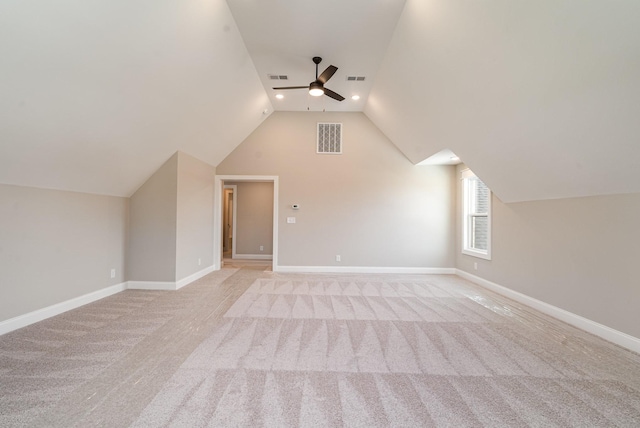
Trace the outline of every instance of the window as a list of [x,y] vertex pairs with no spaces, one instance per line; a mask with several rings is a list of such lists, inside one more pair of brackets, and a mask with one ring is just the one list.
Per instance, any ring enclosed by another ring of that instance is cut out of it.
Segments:
[[467,169],[462,172],[463,202],[463,240],[462,253],[490,260],[491,258],[491,193],[488,187],[471,171]]

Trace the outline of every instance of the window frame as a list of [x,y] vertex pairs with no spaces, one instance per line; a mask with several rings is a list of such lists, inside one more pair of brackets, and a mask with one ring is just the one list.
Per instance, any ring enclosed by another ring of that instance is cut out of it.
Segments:
[[[492,222],[492,192],[488,188],[487,213],[482,213],[470,212],[472,203],[472,195],[470,191],[470,184],[471,180],[477,180],[482,181],[469,169],[465,169],[461,171],[462,193],[462,253],[471,256],[491,261]],[[472,235],[470,233],[473,219],[480,217],[487,217],[487,247],[486,251],[471,246]]]

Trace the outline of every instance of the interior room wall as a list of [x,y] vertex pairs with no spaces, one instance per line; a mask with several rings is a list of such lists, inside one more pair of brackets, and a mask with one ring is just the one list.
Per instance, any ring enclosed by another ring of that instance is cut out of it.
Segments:
[[[218,175],[279,175],[278,263],[282,266],[325,266],[449,268],[454,266],[455,207],[454,166],[415,166],[361,113],[297,112],[275,112],[215,168]],[[317,122],[339,122],[343,124],[343,155],[316,154]],[[300,210],[292,210],[292,204],[300,204]],[[295,223],[287,223],[287,217],[295,217]],[[341,262],[336,261],[336,255],[341,255]]]
[[[0,184],[0,321],[5,320],[94,292],[125,282],[125,258],[127,239],[128,198],[116,197]],[[111,279],[111,269],[115,269],[115,277]]]
[[[459,269],[640,339],[640,324],[638,320],[638,308],[640,304],[640,290],[636,266],[640,248],[640,229],[637,225],[640,217],[640,193],[549,200],[504,204],[494,195],[492,199],[492,260],[488,261],[461,254],[461,198],[457,198],[458,206],[456,265]],[[476,262],[479,269],[473,269]]]
[[[272,182],[236,182],[228,183],[224,183],[237,185],[237,192],[234,196],[237,202],[236,223],[236,255],[258,255],[265,256],[273,254],[273,191],[274,187]],[[259,250],[262,245],[264,250]]]
[[130,227],[129,246],[127,254],[127,281],[150,281],[173,282],[176,278],[177,196],[178,182],[177,178],[178,164],[178,152],[171,157],[130,197]]
[[215,168],[210,165],[182,152],[178,152],[177,185],[176,255],[176,275],[175,280],[180,280],[213,265],[213,217]]

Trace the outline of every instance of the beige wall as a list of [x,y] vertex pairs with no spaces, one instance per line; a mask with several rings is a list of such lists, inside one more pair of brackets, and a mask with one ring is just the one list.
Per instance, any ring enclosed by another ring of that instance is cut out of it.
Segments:
[[178,281],[213,264],[213,203],[215,168],[182,152],[177,152],[152,175],[131,197],[130,212],[130,233],[128,259],[128,281],[148,281],[171,282]]
[[214,167],[184,153],[178,151],[177,200],[176,267],[176,280],[180,280],[213,264],[213,221],[214,187],[215,168]]
[[127,280],[132,281],[175,281],[176,275],[177,172],[178,166],[178,153],[176,153],[159,168],[130,198],[130,225],[129,248],[127,255]]
[[[275,112],[221,163],[215,169],[221,175],[279,175],[279,265],[285,266],[435,267],[454,267],[455,204],[454,167],[416,166],[409,162],[362,113]],[[343,122],[343,155],[317,155],[315,146],[317,122]],[[286,224],[286,217],[296,217],[296,224]],[[301,204],[298,212],[291,209],[293,203]],[[336,262],[335,255],[341,255],[342,261]]]
[[[237,184],[237,192],[234,196],[237,202],[236,223],[236,255],[271,255],[273,250],[273,191],[274,187],[272,182],[235,182],[231,183],[225,182],[225,184]],[[263,251],[260,251],[260,246],[263,246]]]
[[[5,320],[99,290],[125,281],[125,260],[127,229],[128,198],[116,197],[6,185],[0,184],[0,321]],[[116,270],[115,279],[110,276],[111,268]]]
[[[59,303],[127,281],[177,281],[213,265],[213,193],[214,167],[178,151],[141,186],[131,198],[114,197],[0,184],[0,322],[8,319]],[[111,269],[115,269],[115,277],[111,279]]]
[[[637,319],[640,305],[640,289],[636,266],[640,252],[640,229],[637,224],[640,217],[640,193],[504,204],[494,196],[492,200],[492,260],[488,261],[460,254],[461,206],[458,210],[457,267],[470,273],[635,337],[640,337],[640,324]],[[478,270],[474,270],[473,263],[478,263]]]

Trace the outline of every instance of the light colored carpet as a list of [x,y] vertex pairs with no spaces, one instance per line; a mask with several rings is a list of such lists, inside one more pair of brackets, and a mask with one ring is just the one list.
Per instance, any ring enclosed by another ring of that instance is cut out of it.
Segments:
[[125,292],[66,315],[0,338],[0,426],[206,426],[288,427],[307,426],[384,427],[388,426],[515,427],[521,426],[640,427],[640,357],[475,286],[455,276],[397,275],[318,275],[276,274],[249,267],[219,271],[177,292]]

